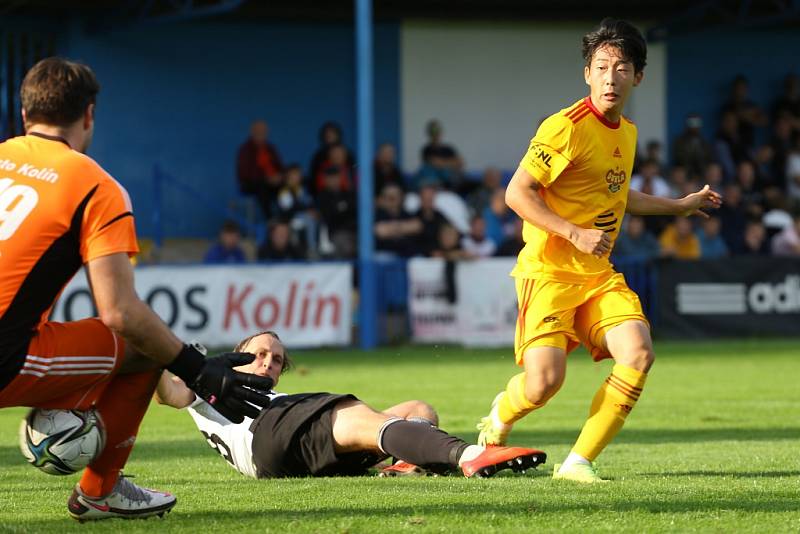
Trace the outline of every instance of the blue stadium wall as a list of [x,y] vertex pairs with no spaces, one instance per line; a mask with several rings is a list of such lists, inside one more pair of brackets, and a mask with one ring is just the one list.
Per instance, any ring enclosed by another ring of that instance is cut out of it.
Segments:
[[751,98],[769,111],[773,101],[781,93],[783,79],[789,72],[800,73],[800,32],[790,29],[752,30],[735,29],[717,30],[671,38],[668,42],[667,54],[668,62],[667,103],[669,140],[683,132],[686,115],[690,113],[700,113],[704,119],[704,133],[712,140],[716,132],[721,105],[728,97],[732,80],[739,73],[749,78]]
[[[194,21],[190,23],[153,25],[92,35],[85,32],[76,24],[60,45],[60,54],[85,61],[95,69],[102,86],[97,109],[97,128],[90,154],[125,185],[132,196],[140,235],[149,236],[153,233],[152,169],[154,164],[220,202],[236,196],[234,165],[237,148],[246,139],[250,121],[262,117],[270,123],[272,141],[278,146],[286,162],[300,162],[305,168],[317,146],[318,129],[325,120],[337,120],[343,127],[346,144],[355,147],[355,80],[353,27],[346,24],[253,24]],[[376,114],[377,141],[399,144],[398,24],[378,23],[375,34]],[[164,205],[183,206],[178,214],[172,214],[167,229],[171,235],[206,237],[214,236],[224,216],[182,198],[180,193],[166,188]]]

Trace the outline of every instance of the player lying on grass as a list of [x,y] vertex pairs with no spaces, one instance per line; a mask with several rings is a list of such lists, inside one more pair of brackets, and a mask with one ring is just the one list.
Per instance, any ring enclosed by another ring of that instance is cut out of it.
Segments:
[[554,478],[590,483],[602,481],[591,464],[619,431],[642,393],[654,356],[649,327],[638,298],[608,260],[625,213],[644,215],[707,215],[700,210],[719,207],[722,199],[708,187],[679,199],[660,198],[630,189],[630,180],[637,143],[636,126],[621,114],[627,99],[642,79],[646,60],[646,43],[638,29],[624,21],[605,19],[598,29],[583,37],[584,75],[591,94],[543,121],[506,190],[506,202],[522,219],[525,245],[511,274],[516,280],[519,308],[515,339],[516,362],[525,370],[510,379],[505,389],[496,396],[489,415],[479,423],[479,445],[504,445],[514,423],[546,404],[559,390],[565,378],[567,355],[583,341],[596,361],[611,357],[616,363],[591,403],[589,417],[567,459],[554,467]]
[[[390,455],[400,460],[380,473],[386,477],[459,469],[467,477],[490,476],[500,470],[508,468],[518,471],[537,466],[545,461],[546,455],[542,451],[518,447],[485,447],[472,445],[437,428],[437,416],[432,407],[419,401],[408,401],[380,413],[350,394],[308,393],[288,395],[270,391],[271,403],[255,418],[236,424],[229,421],[187,387],[180,378],[164,372],[157,387],[156,398],[158,402],[177,408],[188,408],[198,428],[211,446],[242,474],[256,478],[272,478],[306,476],[350,476],[366,474],[368,468]],[[252,363],[236,368],[238,371],[271,378],[276,386],[281,375],[291,364],[283,344],[273,331],[257,333],[239,343],[237,351],[256,355]]]

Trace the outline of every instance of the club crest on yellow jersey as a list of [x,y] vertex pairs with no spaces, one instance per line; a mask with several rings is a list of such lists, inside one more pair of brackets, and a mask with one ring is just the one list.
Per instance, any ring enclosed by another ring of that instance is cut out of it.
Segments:
[[624,184],[626,180],[626,174],[624,170],[620,169],[614,170],[609,170],[606,175],[606,181],[609,185],[608,186],[609,191],[613,193],[620,191],[622,184]]

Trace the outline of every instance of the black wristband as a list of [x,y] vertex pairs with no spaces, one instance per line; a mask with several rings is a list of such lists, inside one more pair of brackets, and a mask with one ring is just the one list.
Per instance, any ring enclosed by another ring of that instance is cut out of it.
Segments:
[[187,385],[191,385],[197,378],[205,364],[205,357],[198,349],[191,345],[185,344],[172,363],[167,366],[168,370],[183,380]]

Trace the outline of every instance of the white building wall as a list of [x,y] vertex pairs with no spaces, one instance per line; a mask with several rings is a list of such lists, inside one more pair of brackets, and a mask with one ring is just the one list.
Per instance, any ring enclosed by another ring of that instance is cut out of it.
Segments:
[[[580,48],[581,36],[592,28],[590,23],[493,23],[405,21],[401,30],[401,112],[402,166],[407,171],[415,171],[420,165],[420,149],[426,141],[424,127],[429,118],[442,120],[445,131],[445,139],[460,151],[470,171],[479,171],[489,165],[511,170],[515,169],[541,119],[571,104],[588,93],[583,78],[583,62]],[[638,124],[641,144],[650,139],[664,140],[666,135],[666,56],[662,45],[651,45],[644,82],[630,102],[626,114]]]

